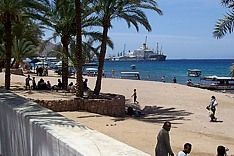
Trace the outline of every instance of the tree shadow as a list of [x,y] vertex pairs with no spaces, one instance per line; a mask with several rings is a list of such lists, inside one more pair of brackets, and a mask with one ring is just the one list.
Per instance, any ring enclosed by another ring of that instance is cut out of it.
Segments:
[[192,115],[194,113],[183,110],[177,109],[173,107],[166,108],[161,106],[156,106],[156,103],[155,106],[146,106],[142,109],[141,109],[139,104],[133,103],[129,103],[129,100],[126,100],[126,111],[128,107],[132,107],[134,111],[138,111],[142,114],[138,117],[134,116],[130,116],[126,114],[124,118],[116,118],[112,119],[116,122],[118,121],[122,121],[131,118],[144,122],[157,123],[163,123],[167,121],[173,122],[173,124],[182,124],[182,121],[186,121],[191,120],[185,117]]

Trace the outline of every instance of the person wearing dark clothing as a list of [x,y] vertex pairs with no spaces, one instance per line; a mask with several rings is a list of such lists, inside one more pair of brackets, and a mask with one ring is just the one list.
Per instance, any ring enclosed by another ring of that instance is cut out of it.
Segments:
[[51,90],[52,86],[51,88],[51,84],[50,81],[47,81],[46,88],[47,90]]
[[32,86],[33,84],[32,89],[35,90],[36,88],[36,81],[34,76],[32,80]]
[[59,91],[57,90],[62,90],[63,85],[60,78],[59,80],[58,78],[58,84],[51,87],[53,88],[50,89],[54,90]]
[[59,80],[58,78],[58,85],[57,85],[61,90],[63,86],[63,85],[60,78]]
[[31,76],[29,74],[28,76],[25,80],[26,87],[26,91],[27,89],[31,89],[30,85],[30,81],[33,80],[29,77]]
[[169,156],[174,156],[173,152],[171,148],[169,134],[169,132],[171,128],[171,123],[167,121],[167,122],[164,123],[163,127],[158,134],[157,139],[157,144],[155,148],[155,156],[166,156],[171,155]]
[[217,156],[227,156],[227,152],[229,149],[224,147],[224,146],[221,145],[217,147]]
[[43,90],[47,87],[45,87],[46,85],[43,79],[41,78],[38,82],[37,88],[39,89],[37,90]]
[[177,83],[176,77],[173,78],[173,83]]
[[85,79],[83,82],[83,90],[86,91],[89,89],[87,84],[88,80],[89,79]]
[[43,72],[43,68],[41,67],[39,67],[37,71],[38,71],[39,76],[42,76]]
[[134,92],[132,96],[130,97],[133,97],[134,103],[138,104],[139,102],[137,100],[137,93],[135,88],[134,91]]

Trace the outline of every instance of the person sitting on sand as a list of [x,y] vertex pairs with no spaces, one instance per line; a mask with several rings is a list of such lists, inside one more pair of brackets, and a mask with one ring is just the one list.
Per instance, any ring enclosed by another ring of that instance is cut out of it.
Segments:
[[74,93],[76,90],[74,84],[73,86],[73,82],[71,82],[67,87],[68,92]]
[[177,156],[187,156],[187,154],[189,154],[191,152],[192,146],[190,143],[185,143],[184,145],[184,149],[177,154]]
[[52,87],[51,86],[50,80],[49,82],[48,80],[46,86],[47,90],[51,90]]
[[47,89],[46,86],[46,82],[45,84],[44,79],[41,78],[38,82],[37,88],[39,89],[37,90],[46,90]]
[[58,84],[53,86],[52,85],[52,90],[57,90],[55,91],[61,90],[63,85],[60,78],[59,80],[58,78]]

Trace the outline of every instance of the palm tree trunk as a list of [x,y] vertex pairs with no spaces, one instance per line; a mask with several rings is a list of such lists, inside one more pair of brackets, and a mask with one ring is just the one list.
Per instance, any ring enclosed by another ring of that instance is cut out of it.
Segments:
[[[8,20],[6,21],[8,22],[4,23],[4,27],[6,35],[4,39],[5,39],[5,43],[6,55],[6,64],[5,79],[5,89],[9,90],[10,88],[11,75],[10,70],[11,62],[12,46],[12,35],[11,33],[12,29],[11,31],[12,26],[11,22]],[[9,19],[11,17],[6,17]]]
[[107,25],[104,21],[103,23],[105,23],[103,27],[103,36],[101,48],[100,54],[98,60],[99,58],[98,72],[97,76],[96,83],[95,87],[94,92],[95,95],[99,95],[101,88],[101,84],[103,69],[105,57],[106,51],[107,38],[108,30],[108,22]]
[[67,39],[61,39],[62,41],[63,47],[63,51],[62,66],[62,79],[63,89],[66,90],[68,85],[68,44],[65,40]]
[[82,97],[83,95],[83,89],[82,72],[82,40],[81,23],[81,4],[80,0],[75,0],[76,10],[76,20],[77,24],[76,31],[77,35],[76,40],[76,56],[77,60],[75,65],[76,67],[76,76],[77,74],[76,83],[77,88],[76,92],[76,96],[78,97]]

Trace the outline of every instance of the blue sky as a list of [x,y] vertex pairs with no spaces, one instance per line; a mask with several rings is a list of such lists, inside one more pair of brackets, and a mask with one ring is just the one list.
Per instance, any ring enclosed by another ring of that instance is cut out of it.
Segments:
[[212,33],[216,22],[229,10],[220,5],[220,0],[157,0],[159,7],[163,12],[164,16],[160,16],[154,12],[148,11],[146,13],[152,26],[152,31],[148,32],[141,26],[139,33],[133,27],[129,29],[124,21],[120,20],[113,21],[113,28],[109,31],[109,35],[113,41],[115,46],[114,50],[108,49],[107,56],[116,54],[124,50],[124,44],[126,44],[125,51],[137,49],[145,42],[145,38],[147,35],[147,44],[150,49],[156,49],[158,41],[160,48],[162,45],[162,51],[166,54],[168,59],[190,59],[188,58],[197,59],[213,59],[215,58],[220,59],[225,58],[230,59],[234,59],[234,34],[228,34],[223,38],[218,40],[213,38]]

